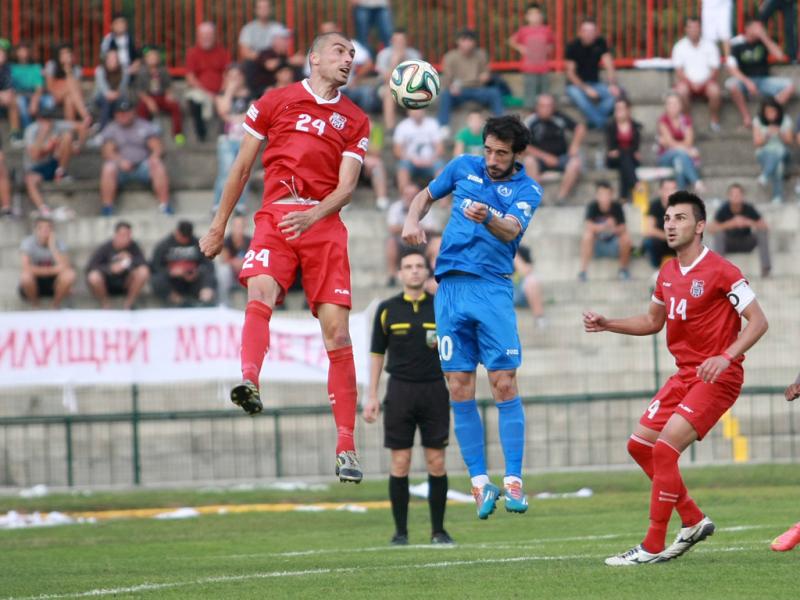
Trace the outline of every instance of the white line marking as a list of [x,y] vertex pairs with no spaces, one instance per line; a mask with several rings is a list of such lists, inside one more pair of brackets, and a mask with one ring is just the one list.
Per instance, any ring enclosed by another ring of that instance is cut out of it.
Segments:
[[[101,588],[80,592],[61,594],[50,594],[22,597],[9,597],[4,600],[56,600],[72,598],[95,597],[155,591],[159,590],[208,584],[225,583],[281,577],[299,577],[354,572],[375,571],[392,571],[414,569],[436,569],[463,566],[544,561],[555,561],[605,558],[605,554],[582,554],[574,555],[539,556],[531,555],[501,558],[443,561],[439,562],[344,568],[326,568],[291,571],[275,571],[232,576],[217,576],[188,581],[182,581],[163,583],[145,583],[133,586],[118,588]],[[724,547],[716,548],[710,547],[698,551],[704,553],[731,552],[745,551],[764,544],[759,543],[744,546]]]

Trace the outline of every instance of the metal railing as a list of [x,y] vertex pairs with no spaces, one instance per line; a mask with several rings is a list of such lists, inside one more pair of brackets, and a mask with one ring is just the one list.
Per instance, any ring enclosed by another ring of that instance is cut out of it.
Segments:
[[[103,35],[109,31],[112,14],[122,13],[128,16],[135,39],[141,45],[154,44],[164,48],[169,66],[174,74],[182,74],[186,51],[194,42],[196,24],[206,20],[216,22],[221,42],[235,56],[239,31],[244,24],[253,18],[254,0],[25,0],[6,0],[0,3],[0,35],[17,44],[21,39],[33,42],[40,60],[49,60],[54,43],[69,42],[75,46],[79,63],[89,71],[99,62],[99,47]],[[684,17],[700,14],[701,0],[543,0],[543,5],[556,38],[555,68],[562,68],[565,44],[574,37],[583,16],[594,16],[613,49],[617,65],[629,66],[637,59],[669,55],[673,44],[682,34]],[[428,60],[436,63],[453,44],[458,30],[468,26],[478,32],[480,44],[488,50],[494,67],[501,70],[518,69],[518,58],[507,44],[507,39],[522,23],[527,0],[452,0],[445,2],[434,0],[392,1],[395,26],[405,26],[412,42]],[[274,17],[292,29],[294,50],[305,51],[323,21],[336,21],[351,35],[354,31],[348,0],[288,0],[275,2]],[[746,17],[754,15],[758,5],[757,0],[737,0],[733,26],[741,32]],[[782,15],[770,22],[770,33],[782,44]]]
[[[137,385],[130,389],[131,410],[117,413],[0,417],[0,486],[26,486],[37,484],[77,486],[157,484],[292,477],[332,476],[335,433],[329,407],[320,405],[268,409],[253,419],[236,410],[140,411]],[[525,397],[527,426],[526,471],[630,464],[624,443],[653,393],[653,389],[633,392]],[[699,463],[800,460],[800,413],[783,400],[780,387],[746,388],[734,408],[702,443],[693,445],[689,460]],[[382,427],[359,423],[355,432],[367,475],[388,473],[388,454],[382,447]],[[497,435],[497,417],[488,400],[479,401],[485,428],[489,468],[502,468],[502,452]],[[464,469],[456,447],[448,448],[448,468],[454,473]],[[414,460],[416,468],[425,468],[421,455]]]

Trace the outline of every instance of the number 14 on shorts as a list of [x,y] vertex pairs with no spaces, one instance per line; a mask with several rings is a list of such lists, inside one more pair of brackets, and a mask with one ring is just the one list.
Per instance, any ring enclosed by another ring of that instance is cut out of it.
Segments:
[[269,267],[269,250],[265,249],[260,249],[257,254],[254,250],[250,249],[245,255],[242,267],[242,271],[252,268],[254,265],[254,261],[258,261],[265,267]]

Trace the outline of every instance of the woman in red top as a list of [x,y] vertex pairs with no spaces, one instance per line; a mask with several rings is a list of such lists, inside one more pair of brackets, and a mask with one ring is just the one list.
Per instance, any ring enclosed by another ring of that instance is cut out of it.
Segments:
[[613,117],[606,126],[606,141],[607,147],[606,158],[607,166],[619,170],[619,195],[622,202],[630,200],[631,191],[637,182],[636,169],[640,163],[641,124],[632,119],[630,102],[626,99],[620,98],[615,101]]
[[697,167],[699,163],[699,151],[694,145],[694,131],[691,117],[684,111],[683,103],[679,95],[673,92],[666,97],[664,114],[659,118],[657,138],[659,146],[658,166],[673,167],[679,188],[688,190],[691,185],[697,193],[703,193],[704,189]]

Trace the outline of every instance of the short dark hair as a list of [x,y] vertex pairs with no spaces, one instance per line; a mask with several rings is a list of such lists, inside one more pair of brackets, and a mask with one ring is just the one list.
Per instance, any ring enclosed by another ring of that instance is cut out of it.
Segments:
[[[761,123],[766,126],[773,125],[781,125],[784,115],[784,110],[782,105],[773,97],[769,96],[763,100],[760,106],[758,114]],[[766,108],[771,107],[777,111],[777,115],[775,119],[769,122],[766,117]]]
[[121,229],[126,228],[132,231],[132,226],[129,222],[125,221],[120,221],[115,224],[114,229],[115,233]]
[[477,41],[478,37],[476,30],[465,28],[467,29],[460,30],[457,35],[455,39],[463,39],[468,38]]
[[393,33],[398,33],[402,34],[407,35],[408,33],[407,29],[403,27],[395,27]]
[[417,255],[421,256],[425,263],[426,268],[430,269],[427,259],[426,255],[421,247],[408,247],[403,250],[398,260],[398,267],[402,262],[402,260],[410,256]]
[[503,115],[505,116],[493,117],[488,119],[483,131],[483,141],[485,142],[488,136],[491,135],[502,141],[511,143],[511,149],[515,154],[523,151],[527,148],[530,138],[530,133],[528,128],[523,124],[518,115]]
[[613,187],[609,181],[607,180],[598,180],[595,185],[596,190],[599,189],[605,189],[612,190],[613,192]]
[[596,26],[597,25],[597,21],[594,17],[590,16],[586,16],[581,19],[580,25],[587,24],[592,24]]
[[705,205],[702,199],[696,195],[686,190],[679,190],[668,197],[668,207],[676,206],[682,204],[691,204],[694,216],[697,222],[707,220],[706,209]]
[[741,192],[745,192],[743,187],[740,183],[736,182],[735,182],[731,184],[727,188],[729,192],[732,189],[737,189],[741,191]]
[[193,238],[193,225],[191,221],[183,220],[178,222],[176,229],[178,233],[185,237],[189,238]]
[[685,27],[691,22],[696,22],[700,23],[700,18],[696,16],[692,15],[688,16],[684,19],[684,27]]
[[537,10],[541,12],[543,12],[543,10],[542,6],[538,3],[533,2],[535,3],[529,3],[526,8],[526,12],[530,10]]

